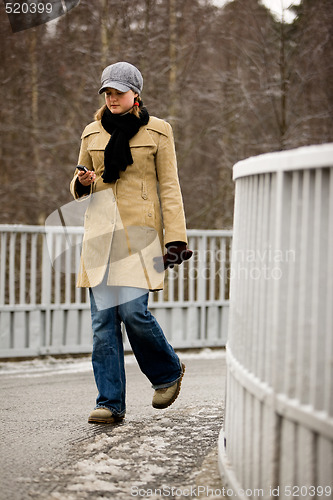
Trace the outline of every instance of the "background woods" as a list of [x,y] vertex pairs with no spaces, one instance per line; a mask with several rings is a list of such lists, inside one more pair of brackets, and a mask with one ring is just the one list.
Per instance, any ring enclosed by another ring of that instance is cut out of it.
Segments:
[[235,0],[220,8],[213,5],[207,0],[136,0],[135,5],[129,0],[81,0],[80,5],[55,22],[13,34],[2,2],[0,6],[1,86],[0,131],[2,223],[42,224],[47,216],[58,207],[70,201],[69,182],[77,161],[81,132],[102,102],[97,93],[102,68],[121,59],[133,63],[141,69],[145,80],[143,98],[151,114],[167,119],[174,127],[180,176],[189,228],[231,228],[233,208],[232,164],[241,159],[261,153],[333,140],[333,35],[333,2],[329,0],[303,0],[295,10],[296,18],[292,24],[280,22],[257,0]]

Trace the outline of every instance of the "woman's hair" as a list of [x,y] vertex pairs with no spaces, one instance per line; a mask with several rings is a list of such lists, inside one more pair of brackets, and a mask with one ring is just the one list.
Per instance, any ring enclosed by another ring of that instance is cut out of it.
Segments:
[[[134,105],[129,112],[134,114],[135,116],[139,118],[141,113],[141,109],[143,105],[143,103],[140,96],[139,96],[135,98],[135,102],[136,102],[140,105]],[[94,117],[95,120],[101,120],[102,117],[107,106],[105,105],[107,104],[103,104],[103,106],[98,109],[95,114]]]
[[102,117],[107,106],[106,105],[105,103],[104,105],[97,110],[94,115],[94,118],[97,122],[97,120],[101,120]]

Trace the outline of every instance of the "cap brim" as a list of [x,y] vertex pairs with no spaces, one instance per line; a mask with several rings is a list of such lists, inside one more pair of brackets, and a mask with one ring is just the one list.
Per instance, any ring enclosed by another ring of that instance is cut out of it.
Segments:
[[99,92],[99,94],[101,94],[107,90],[108,88],[112,88],[117,90],[121,92],[126,92],[132,89],[128,86],[122,83],[115,81],[109,80],[111,81],[106,81],[100,89]]

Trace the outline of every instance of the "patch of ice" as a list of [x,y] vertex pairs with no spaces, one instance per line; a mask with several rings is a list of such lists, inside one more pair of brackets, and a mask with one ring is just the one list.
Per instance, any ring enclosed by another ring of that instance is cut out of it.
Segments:
[[127,463],[123,460],[119,460],[110,458],[104,459],[100,461],[97,456],[92,460],[82,460],[77,463],[77,467],[81,474],[84,474],[85,479],[90,472],[95,475],[105,473],[110,475],[114,479],[124,479],[127,477],[128,473],[122,469],[122,466]]
[[193,352],[187,351],[177,352],[177,353],[182,360],[191,359],[225,359],[226,355],[226,350],[223,348],[218,348],[214,349],[208,348],[203,348],[198,351]]
[[[26,361],[12,361],[0,362],[0,375],[25,376],[33,377],[44,376],[51,376],[55,374],[60,374],[64,373],[68,374],[83,373],[92,371],[92,367],[90,358],[86,356],[79,358],[75,357],[61,358],[55,358],[51,356],[41,358],[36,358]],[[226,355],[224,348],[218,349],[203,348],[201,350],[192,352],[188,351],[176,351],[178,355],[182,360],[199,359],[224,359]],[[136,360],[133,354],[125,354],[125,364],[130,365],[135,364]]]
[[57,359],[50,356],[46,358],[37,358],[32,360],[15,362],[9,361],[0,363],[0,375],[14,375],[18,377],[23,376],[36,377],[43,376],[51,376],[55,374],[59,374],[64,373],[68,374],[73,373],[83,373],[92,371],[91,359],[75,358]]
[[85,477],[83,482],[70,485],[69,484],[67,488],[71,491],[87,491],[91,492],[98,491],[106,491],[111,492],[118,491],[118,487],[111,482],[98,479],[94,477],[90,479],[89,477]]

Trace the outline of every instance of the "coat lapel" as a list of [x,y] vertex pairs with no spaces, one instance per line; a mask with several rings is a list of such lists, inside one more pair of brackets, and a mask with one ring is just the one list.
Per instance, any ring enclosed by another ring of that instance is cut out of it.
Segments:
[[156,147],[156,145],[153,140],[151,136],[145,127],[142,127],[134,137],[130,139],[129,143],[130,147]]

